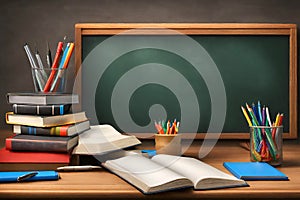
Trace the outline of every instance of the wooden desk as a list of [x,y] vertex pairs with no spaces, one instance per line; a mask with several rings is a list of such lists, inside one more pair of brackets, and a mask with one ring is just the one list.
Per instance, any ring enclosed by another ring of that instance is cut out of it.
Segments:
[[[93,198],[97,199],[130,198],[163,199],[161,198],[184,199],[196,198],[203,199],[239,199],[278,198],[286,199],[289,198],[300,198],[300,158],[299,153],[300,145],[293,141],[285,141],[284,146],[284,164],[278,168],[289,177],[290,181],[248,181],[249,187],[232,188],[224,189],[201,191],[195,191],[192,189],[187,189],[178,191],[174,191],[151,195],[144,195],[132,186],[118,177],[110,173],[103,169],[99,171],[89,172],[68,172],[60,173],[61,179],[58,181],[51,181],[20,183],[0,184],[0,198],[28,198],[32,199],[37,198],[39,199],[44,198],[66,198],[73,199],[80,198],[84,199]],[[223,171],[228,172],[221,164],[225,161],[249,161],[249,151],[243,148],[239,144],[240,141],[223,141],[218,143],[210,154],[202,160]],[[185,155],[197,157],[200,141],[196,141],[189,149]],[[144,141],[142,146],[137,148],[153,148],[153,141]]]

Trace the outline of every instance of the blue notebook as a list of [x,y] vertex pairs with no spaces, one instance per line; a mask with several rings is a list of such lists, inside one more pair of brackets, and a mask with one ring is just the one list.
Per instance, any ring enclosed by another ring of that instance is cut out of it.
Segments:
[[57,180],[59,179],[59,175],[58,172],[54,171],[20,171],[16,172],[14,171],[10,171],[8,172],[0,172],[0,183],[3,182],[18,182],[18,178],[31,173],[33,172],[37,173],[35,175],[29,178],[27,178],[21,181],[33,181],[52,180]]
[[224,162],[223,166],[235,176],[238,178],[245,180],[288,180],[288,177],[277,169],[267,163],[261,162]]

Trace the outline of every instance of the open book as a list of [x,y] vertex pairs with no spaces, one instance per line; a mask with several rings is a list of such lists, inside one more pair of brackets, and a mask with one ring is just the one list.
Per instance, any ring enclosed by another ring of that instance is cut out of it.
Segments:
[[73,149],[73,154],[84,155],[96,155],[118,150],[136,145],[141,144],[141,143],[135,136],[131,135],[125,135],[118,132],[115,128],[110,125],[95,125],[90,127],[90,129],[84,132],[79,135],[78,145]]
[[248,186],[246,182],[231,175],[225,173],[215,168],[196,159],[188,157],[183,157],[161,154],[154,156],[150,159],[137,154],[138,155],[130,155],[116,159],[107,161],[102,165],[139,189],[146,194],[160,192],[168,190],[178,189],[188,187],[201,190],[243,186]]

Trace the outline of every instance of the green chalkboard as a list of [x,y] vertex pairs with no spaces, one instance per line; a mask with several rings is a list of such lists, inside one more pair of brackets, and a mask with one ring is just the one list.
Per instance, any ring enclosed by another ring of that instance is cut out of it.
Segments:
[[[226,91],[227,103],[227,112],[223,132],[247,132],[248,128],[241,112],[240,106],[260,100],[263,105],[268,105],[271,112],[271,116],[275,116],[277,112],[282,112],[289,116],[289,67],[289,37],[285,36],[201,36],[193,36],[192,38],[204,47],[216,64],[220,72],[223,79]],[[97,116],[101,123],[111,123],[118,127],[115,123],[110,104],[112,93],[117,81],[126,73],[134,67],[148,63],[160,63],[171,67],[180,73],[188,80],[195,91],[199,102],[199,109],[201,113],[198,132],[206,132],[208,127],[211,111],[210,97],[205,83],[200,75],[187,60],[171,52],[159,49],[145,48],[133,51],[120,56],[109,65],[103,75],[98,84],[95,96]],[[150,105],[161,104],[166,110],[168,119],[181,119],[180,107],[179,103],[174,94],[166,87],[154,83],[141,86],[132,96],[128,106],[132,119],[141,126],[151,123],[148,113]],[[92,36],[85,36],[83,39],[83,61],[92,49],[106,39],[106,37]],[[88,77],[83,76],[83,88],[89,87],[88,81]],[[152,35],[151,39],[161,40],[162,43],[166,36],[161,37]],[[288,118],[284,120],[284,128],[288,132]],[[138,36],[144,39],[150,38],[146,36]]]
[[143,132],[148,133],[155,132],[154,125],[154,120],[176,119],[189,125],[183,126],[181,132],[213,133],[218,132],[234,134],[247,133],[249,128],[241,110],[241,106],[258,102],[269,107],[272,120],[274,120],[277,113],[284,113],[284,132],[290,132],[290,36],[285,34],[263,35],[230,35],[210,34],[174,35],[92,35],[82,35],[81,49],[82,61],[81,75],[82,79],[82,108],[91,118],[92,124],[113,124],[119,131],[128,132]]

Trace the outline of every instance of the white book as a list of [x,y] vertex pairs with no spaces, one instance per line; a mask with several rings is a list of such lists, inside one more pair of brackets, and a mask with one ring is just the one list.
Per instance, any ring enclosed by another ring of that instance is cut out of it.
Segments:
[[33,115],[29,115],[15,114],[11,112],[7,112],[9,113],[6,113],[6,123],[8,124],[21,125],[31,126],[42,127],[50,127],[68,124],[76,123],[88,120],[86,116],[85,112],[81,112],[68,114],[63,115],[45,116]]
[[107,161],[103,163],[103,166],[133,185],[146,194],[151,193],[155,193],[164,191],[189,187],[199,190],[225,188],[229,187],[248,186],[248,185],[245,181],[223,172],[197,159],[189,157],[183,157],[161,154],[155,155],[150,159],[138,154],[136,155],[130,155],[116,159]]
[[77,147],[73,150],[73,154],[86,155],[92,155],[103,154],[109,152],[114,151],[133,146],[137,145],[142,143],[134,136],[132,135],[126,135],[122,134],[115,129],[115,128],[110,125],[93,125],[95,126],[90,126],[90,129],[84,132],[79,135],[79,139]]

